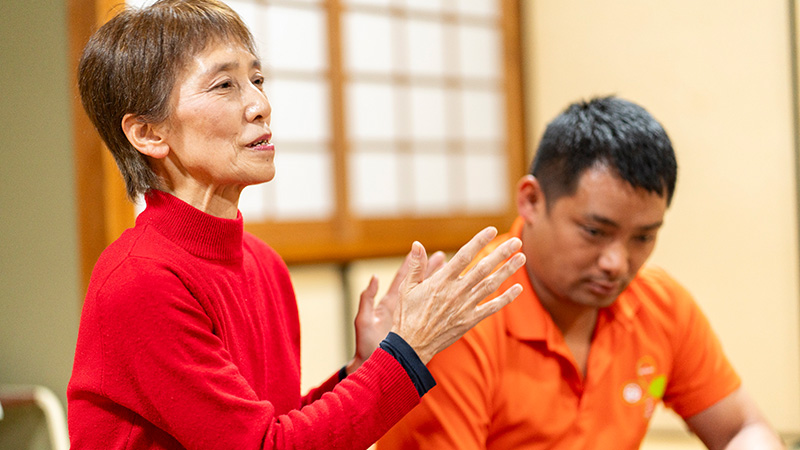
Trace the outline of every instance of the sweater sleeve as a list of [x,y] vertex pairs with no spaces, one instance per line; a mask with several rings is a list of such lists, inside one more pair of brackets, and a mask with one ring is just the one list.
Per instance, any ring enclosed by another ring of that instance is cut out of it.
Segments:
[[[168,447],[173,439],[188,449],[365,449],[419,402],[419,395],[402,366],[391,355],[379,349],[355,372],[339,383],[320,390],[307,405],[278,416],[270,401],[260,400],[233,362],[224,344],[214,332],[212,323],[203,308],[174,273],[145,264],[134,265],[119,266],[85,309],[70,389],[70,431],[73,435],[73,448],[148,448],[156,442]],[[82,437],[98,433],[101,427],[106,435],[89,440]],[[104,422],[115,426],[102,427]]]
[[303,406],[307,405],[321,398],[323,394],[332,391],[338,383],[344,379],[341,375],[341,370],[331,376],[320,385],[312,389],[302,398],[301,402]]

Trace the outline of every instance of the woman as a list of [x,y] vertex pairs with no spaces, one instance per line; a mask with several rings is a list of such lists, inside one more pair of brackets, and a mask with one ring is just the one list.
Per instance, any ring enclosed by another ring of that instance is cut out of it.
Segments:
[[82,315],[72,378],[68,390],[71,448],[144,449],[366,448],[410,410],[434,383],[424,364],[483,318],[510,302],[522,290],[518,285],[488,302],[477,304],[524,263],[518,240],[498,249],[465,273],[466,265],[496,233],[492,228],[480,232],[446,265],[428,259],[420,243],[415,243],[388,295],[373,309],[377,281],[373,279],[364,293],[356,322],[357,352],[348,366],[303,397],[300,393],[299,328],[294,295],[286,265],[272,249],[244,231],[237,203],[244,186],[271,181],[275,172],[269,103],[262,90],[263,79],[251,34],[233,10],[215,0],[163,0],[143,9],[125,9],[96,32],[85,48],[79,68],[80,93],[85,109],[116,159],[131,197],[144,193],[147,205],[134,226],[104,251],[93,272]]

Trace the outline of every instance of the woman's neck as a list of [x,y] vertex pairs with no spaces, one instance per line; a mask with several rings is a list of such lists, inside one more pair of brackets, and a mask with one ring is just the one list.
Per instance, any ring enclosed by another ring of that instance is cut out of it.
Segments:
[[231,219],[235,219],[238,214],[238,202],[242,188],[238,187],[202,186],[195,183],[189,183],[183,186],[176,186],[166,191],[185,202],[206,213],[220,218]]

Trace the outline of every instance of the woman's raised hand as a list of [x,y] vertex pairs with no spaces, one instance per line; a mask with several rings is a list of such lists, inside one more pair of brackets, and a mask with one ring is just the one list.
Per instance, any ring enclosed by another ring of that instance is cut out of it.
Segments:
[[[409,264],[408,271],[400,286],[391,330],[403,338],[416,352],[425,365],[434,355],[454,342],[480,321],[508,304],[522,292],[522,285],[516,284],[498,296],[481,304],[484,298],[493,292],[511,275],[525,264],[525,256],[521,253],[513,254],[521,249],[522,242],[517,238],[509,239],[465,272],[465,270],[482,248],[486,246],[497,234],[496,228],[490,227],[481,231],[459,250],[453,258],[439,270],[427,277],[429,261],[422,245],[414,241],[408,260]],[[507,261],[497,270],[492,272],[502,261]]]

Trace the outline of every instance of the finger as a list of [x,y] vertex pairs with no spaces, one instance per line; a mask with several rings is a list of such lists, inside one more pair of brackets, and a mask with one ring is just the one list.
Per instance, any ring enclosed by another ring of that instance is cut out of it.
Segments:
[[378,288],[378,281],[377,276],[373,275],[364,291],[360,295],[360,299],[358,312],[358,316],[369,317],[373,312],[375,304],[375,298]]
[[399,290],[399,288],[407,274],[411,263],[412,255],[410,251],[405,257],[403,262],[396,273],[387,291],[385,296],[381,300],[381,302],[392,296],[396,296]]
[[516,238],[511,238],[497,247],[488,255],[484,257],[467,272],[462,279],[467,286],[473,286],[479,283],[492,273],[501,262],[508,259],[511,255],[520,250],[522,244],[520,239]]
[[517,253],[508,260],[496,271],[489,276],[479,282],[472,290],[470,294],[470,302],[476,304],[480,302],[486,297],[497,290],[504,281],[523,266],[525,262],[525,255],[522,253]]
[[424,282],[427,264],[427,258],[424,247],[416,240],[412,245],[410,256],[408,271],[401,285],[401,290],[407,292],[414,288],[417,285]]
[[442,272],[449,277],[458,277],[476,256],[480,250],[484,248],[497,234],[497,230],[493,227],[487,227],[475,235],[471,240],[461,247],[451,260],[443,267]]
[[426,273],[426,278],[430,277],[434,273],[443,267],[446,261],[446,257],[445,253],[441,251],[436,251],[428,260],[428,265]]
[[515,284],[508,289],[502,294],[476,307],[475,314],[476,319],[475,324],[498,311],[519,296],[523,289],[521,284]]

